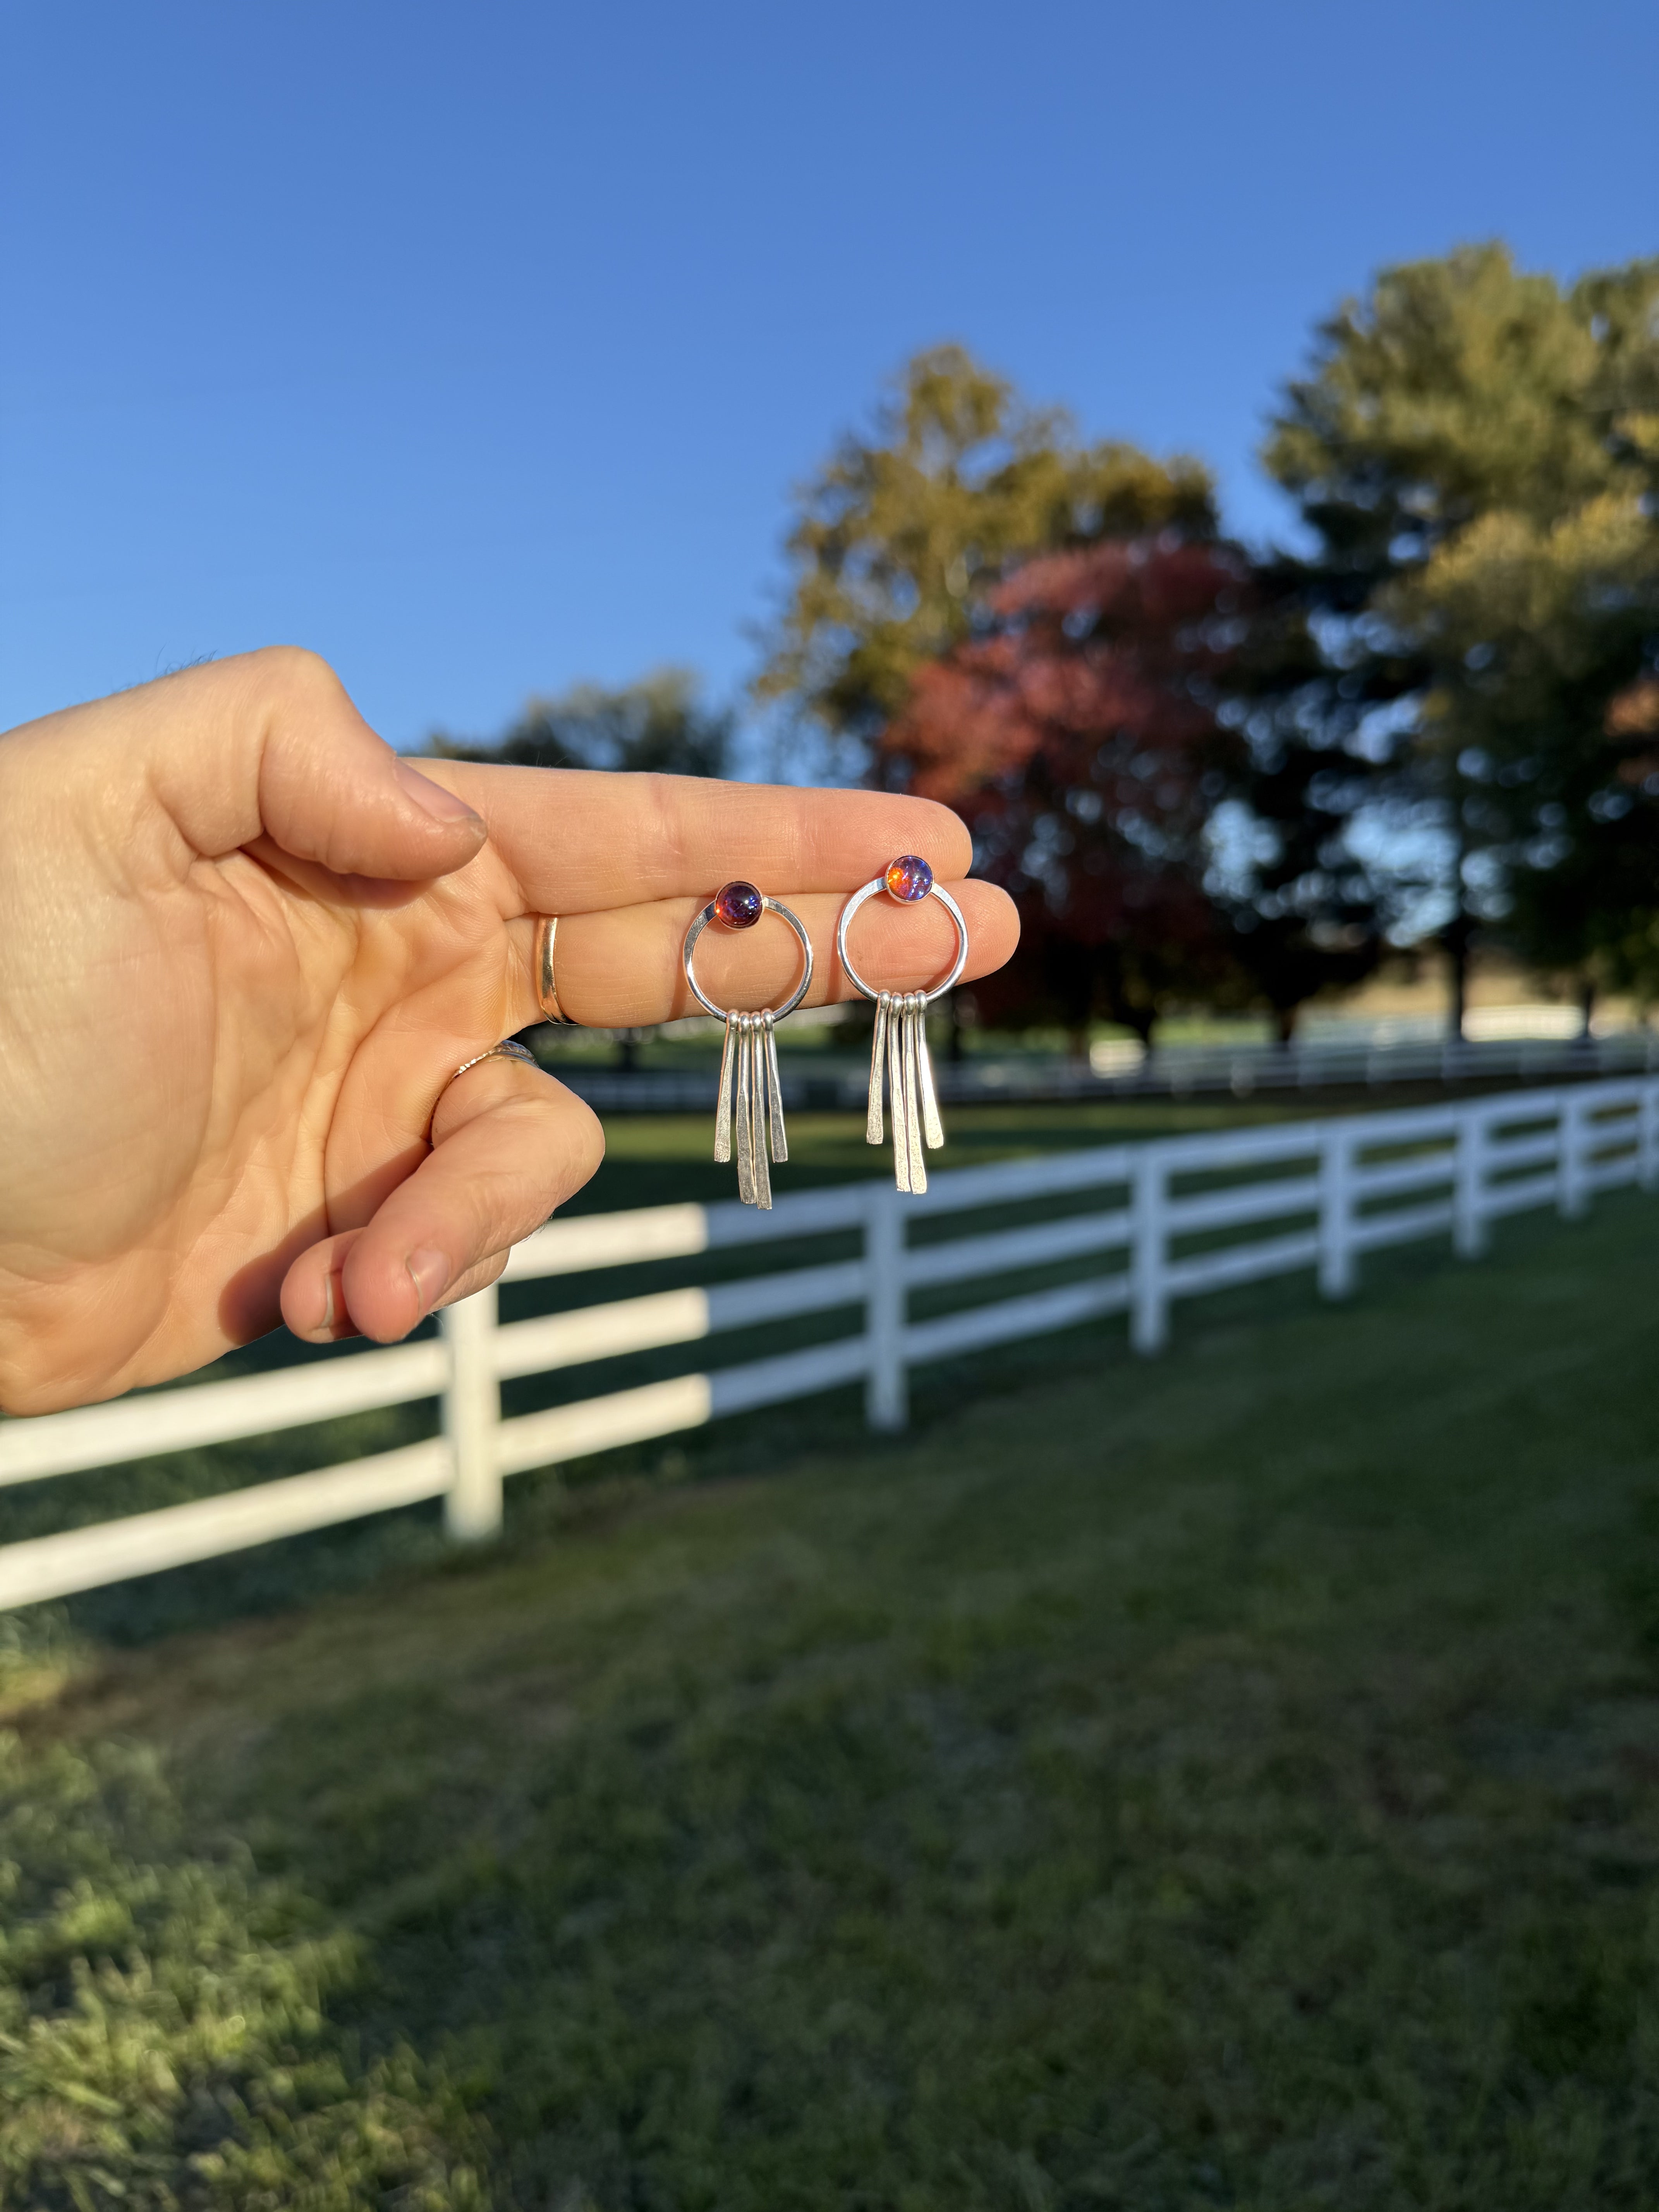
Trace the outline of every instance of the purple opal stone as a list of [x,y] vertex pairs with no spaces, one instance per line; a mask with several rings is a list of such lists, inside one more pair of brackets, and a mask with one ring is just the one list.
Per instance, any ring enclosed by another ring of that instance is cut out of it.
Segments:
[[888,893],[896,900],[910,903],[926,897],[933,886],[933,872],[924,858],[907,854],[893,860],[884,871],[884,882]]
[[733,880],[724,884],[716,893],[713,902],[715,919],[728,929],[744,929],[753,926],[760,920],[763,908],[763,896],[755,885],[744,880]]

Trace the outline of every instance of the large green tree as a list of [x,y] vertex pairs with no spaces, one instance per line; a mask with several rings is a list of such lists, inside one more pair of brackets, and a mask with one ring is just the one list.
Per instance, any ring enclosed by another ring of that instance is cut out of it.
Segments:
[[906,704],[914,672],[969,636],[991,592],[1015,562],[1032,555],[1175,527],[1189,538],[1215,533],[1212,480],[1199,462],[1182,456],[1164,463],[1121,441],[1083,442],[1062,410],[1031,407],[958,345],[924,350],[908,364],[868,432],[848,434],[823,469],[802,489],[787,547],[793,580],[755,688],[760,702],[781,703],[827,738],[843,768],[862,771],[884,727]]
[[[1264,452],[1267,467],[1296,501],[1315,551],[1278,565],[1286,598],[1299,599],[1319,659],[1257,705],[1263,728],[1295,723],[1339,762],[1355,764],[1374,810],[1390,810],[1397,900],[1432,922],[1451,963],[1454,1024],[1461,1028],[1468,947],[1483,921],[1535,963],[1590,976],[1607,942],[1629,937],[1637,908],[1659,908],[1659,844],[1622,769],[1611,703],[1651,659],[1656,632],[1653,500],[1659,480],[1659,260],[1591,275],[1570,286],[1516,269],[1504,247],[1489,244],[1382,271],[1365,300],[1347,304],[1320,327],[1310,374],[1286,386]],[[1621,865],[1603,867],[1597,854],[1616,843]]]

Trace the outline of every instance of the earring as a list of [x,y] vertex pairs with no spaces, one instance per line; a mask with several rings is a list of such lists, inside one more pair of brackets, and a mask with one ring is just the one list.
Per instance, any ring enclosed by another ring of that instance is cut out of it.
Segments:
[[[814,969],[811,938],[797,915],[780,901],[762,895],[753,884],[739,880],[726,884],[693,920],[683,945],[683,969],[690,989],[708,1012],[726,1023],[713,1157],[720,1164],[732,1159],[734,1119],[739,1199],[767,1211],[773,1206],[767,1152],[775,1163],[786,1162],[787,1152],[775,1038],[775,1024],[793,1012],[809,988]],[[712,921],[733,931],[753,927],[768,910],[780,916],[794,931],[803,954],[802,973],[792,994],[777,1008],[745,1013],[721,1008],[708,998],[696,978],[693,956],[698,939]]]
[[[877,1005],[867,1107],[866,1142],[876,1146],[883,1141],[883,1080],[884,1070],[892,1118],[896,1181],[899,1191],[921,1194],[927,1188],[922,1145],[939,1149],[945,1141],[926,1034],[925,1010],[959,980],[966,962],[969,942],[964,919],[954,898],[935,882],[930,865],[916,855],[902,855],[850,896],[837,922],[836,949],[842,970],[859,992]],[[875,990],[860,976],[848,956],[847,937],[852,918],[865,902],[882,890],[899,904],[914,904],[931,896],[940,902],[955,925],[958,948],[948,975],[930,990],[897,994]]]

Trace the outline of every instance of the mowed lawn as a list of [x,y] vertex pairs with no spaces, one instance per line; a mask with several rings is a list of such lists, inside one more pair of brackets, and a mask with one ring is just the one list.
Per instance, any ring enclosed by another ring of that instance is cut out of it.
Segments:
[[[1340,1311],[1293,1284],[1184,1308],[1169,1357],[1133,1362],[1116,1327],[1030,1352],[890,1443],[791,1426],[770,1465],[736,1480],[596,1481],[564,1500],[533,1479],[499,1553],[142,1647],[15,1662],[21,1737],[0,1795],[0,1856],[13,1863],[0,2027],[0,2204],[424,2205],[641,2212],[1272,2208],[1651,2208],[1659,2191],[1659,1211],[1637,1196],[1604,1200],[1588,1224],[1517,1223],[1480,1265],[1407,1253]],[[17,2070],[29,2006],[81,2103]]]

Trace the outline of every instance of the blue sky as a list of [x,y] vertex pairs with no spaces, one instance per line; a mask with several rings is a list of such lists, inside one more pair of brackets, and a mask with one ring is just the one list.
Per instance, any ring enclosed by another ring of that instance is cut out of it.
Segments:
[[1500,234],[1528,264],[1565,272],[1659,249],[1659,9],[1629,0],[1401,0],[1386,9],[1289,0],[869,4],[389,5],[387,0],[192,6],[17,0],[0,46],[0,726],[194,659],[280,639],[325,653],[390,739],[497,730],[529,692],[685,661],[732,690],[779,584],[789,493],[913,349],[954,337],[1096,434],[1200,453],[1219,470],[1230,520],[1258,533],[1279,520],[1251,458],[1274,386],[1302,358],[1313,321],[1381,264]]

